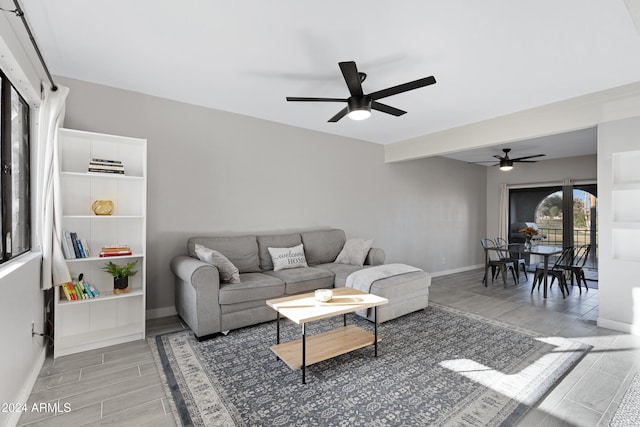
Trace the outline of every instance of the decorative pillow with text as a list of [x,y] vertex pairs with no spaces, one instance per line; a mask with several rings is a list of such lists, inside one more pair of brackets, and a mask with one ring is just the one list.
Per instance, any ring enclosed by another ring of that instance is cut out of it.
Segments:
[[294,268],[308,267],[303,247],[303,243],[296,246],[288,248],[275,248],[269,247],[268,250],[271,256],[275,271]]
[[335,263],[363,266],[369,251],[374,241],[371,239],[354,238],[346,241],[342,250],[338,255],[335,261]]
[[238,268],[227,258],[222,253],[199,244],[195,244],[195,253],[201,261],[211,264],[217,268],[222,282],[236,284],[240,283],[239,272]]

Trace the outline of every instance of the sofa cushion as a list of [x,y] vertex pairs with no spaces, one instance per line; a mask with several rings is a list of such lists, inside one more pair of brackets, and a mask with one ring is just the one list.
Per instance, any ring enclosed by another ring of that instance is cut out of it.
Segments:
[[338,229],[323,230],[306,232],[301,233],[302,241],[305,251],[308,265],[312,265],[333,262],[342,249],[346,241],[345,231]]
[[198,258],[203,261],[213,265],[218,269],[221,281],[229,283],[240,283],[239,272],[237,268],[223,255],[219,252],[201,245],[199,244],[195,244],[195,251]]
[[240,273],[260,272],[258,251],[258,247],[256,237],[251,234],[246,236],[222,236],[200,237],[193,237],[188,240],[188,251],[191,256],[196,257],[195,248],[195,244],[200,244],[204,246],[215,250],[221,253],[233,263],[238,269]]
[[373,242],[373,239],[367,239],[358,238],[347,240],[343,248],[335,260],[335,263],[355,265],[356,266],[363,266]]
[[301,237],[299,233],[291,233],[293,234],[275,235],[271,235],[257,236],[257,240],[259,251],[260,268],[263,270],[273,270],[273,264],[271,256],[268,250],[269,247],[276,248],[286,248],[296,246],[302,243]]
[[268,250],[272,257],[273,267],[273,271],[278,271],[287,269],[307,267],[307,264],[303,247],[303,243],[296,246],[288,248],[277,248],[269,247]]
[[285,292],[286,295],[308,292],[321,288],[332,288],[334,281],[334,275],[331,271],[308,267],[291,269],[276,271],[267,271],[262,273],[280,279],[286,283]]
[[280,297],[285,293],[285,283],[276,277],[269,276],[261,273],[244,273],[240,275],[240,284],[221,284],[219,292],[219,302],[221,305],[228,304],[234,304],[248,301],[263,300]]
[[[345,264],[331,263],[324,264],[320,264],[313,267],[325,270],[330,271],[335,274],[334,287],[345,287],[347,278],[350,274],[354,272],[362,269],[363,267]],[[368,268],[370,266],[364,266],[364,268]]]

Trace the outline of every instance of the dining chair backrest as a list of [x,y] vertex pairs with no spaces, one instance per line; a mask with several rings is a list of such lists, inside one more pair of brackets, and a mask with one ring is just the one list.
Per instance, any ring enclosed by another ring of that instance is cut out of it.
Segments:
[[591,249],[591,245],[590,244],[586,244],[578,247],[575,252],[574,256],[573,265],[579,266],[582,267],[584,266],[588,258]]
[[503,247],[508,248],[508,243],[504,238],[500,237],[496,237],[495,240],[495,242],[498,247]]
[[487,238],[483,238],[482,240],[481,238],[481,243],[487,255],[487,259],[490,260],[495,260],[497,256],[497,252],[493,250],[492,249],[496,247],[496,246],[495,242],[491,239]]
[[574,248],[572,247],[568,247],[563,249],[562,253],[560,255],[556,260],[552,268],[554,269],[561,268],[564,266],[571,265],[572,258],[574,250]]

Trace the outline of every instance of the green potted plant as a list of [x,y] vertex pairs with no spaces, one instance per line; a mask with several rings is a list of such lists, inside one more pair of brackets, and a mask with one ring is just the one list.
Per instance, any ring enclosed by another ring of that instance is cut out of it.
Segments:
[[121,266],[110,261],[106,265],[102,267],[102,270],[109,273],[113,276],[114,280],[114,294],[118,295],[121,291],[125,293],[129,293],[128,284],[128,278],[135,275],[138,272],[133,270],[138,261],[136,260],[125,265]]

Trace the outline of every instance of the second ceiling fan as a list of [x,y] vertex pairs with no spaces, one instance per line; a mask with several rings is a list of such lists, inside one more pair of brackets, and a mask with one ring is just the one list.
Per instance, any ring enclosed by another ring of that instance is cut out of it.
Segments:
[[[523,163],[534,163],[538,160],[529,160],[535,158],[545,156],[545,154],[541,154],[526,156],[515,158],[510,158],[508,153],[512,150],[508,148],[502,149],[504,156],[496,155],[492,156],[499,160],[499,162],[491,166],[499,166],[500,170],[508,171],[513,169],[513,164],[518,162]],[[478,163],[488,163],[486,162],[475,162]]]
[[358,72],[356,63],[352,61],[338,63],[350,93],[350,98],[326,98],[304,97],[286,97],[287,101],[318,102],[346,102],[348,105],[327,121],[330,122],[336,122],[348,115],[350,119],[361,120],[368,118],[372,109],[396,116],[401,116],[407,112],[377,101],[380,99],[436,83],[435,77],[431,76],[402,84],[367,94],[363,94],[362,83],[366,77],[366,73]]

